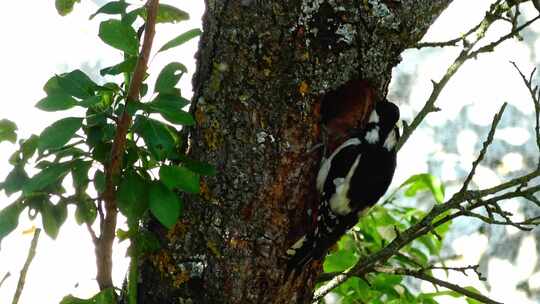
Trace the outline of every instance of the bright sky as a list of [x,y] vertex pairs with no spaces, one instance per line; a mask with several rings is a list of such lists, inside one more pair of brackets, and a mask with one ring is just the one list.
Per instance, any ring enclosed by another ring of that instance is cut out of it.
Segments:
[[[65,18],[57,15],[52,1],[17,0],[3,2],[2,11],[6,12],[0,20],[4,44],[0,49],[0,90],[2,94],[0,117],[14,120],[19,126],[19,136],[24,138],[33,133],[39,133],[43,128],[63,115],[38,111],[33,105],[45,95],[41,89],[46,80],[54,74],[81,68],[88,72],[97,66],[104,67],[120,62],[120,54],[103,44],[96,35],[100,19],[89,21],[87,17],[99,7],[94,2],[87,0],[76,6],[74,12]],[[494,55],[482,56],[479,60],[467,64],[447,87],[437,103],[445,110],[428,118],[428,124],[435,126],[442,122],[455,119],[464,105],[473,103],[481,109],[470,119],[478,125],[487,126],[503,101],[509,101],[525,113],[533,112],[526,92],[508,63],[509,59],[515,61],[527,71],[537,60],[534,53],[522,43],[511,42],[503,44]],[[21,304],[46,303],[58,303],[62,297],[70,293],[82,297],[92,296],[97,290],[93,249],[86,229],[76,225],[69,216],[56,241],[51,240],[44,232],[40,238],[37,255],[30,268]],[[411,94],[411,106],[403,106],[401,110],[407,120],[422,106],[431,90],[430,80],[440,78],[446,66],[456,55],[456,51],[449,48],[436,56],[431,56],[429,51],[408,50],[403,55],[403,61],[394,72],[418,73]],[[0,280],[7,271],[12,275],[0,289],[0,303],[11,303],[19,272],[25,260],[31,236],[22,234],[22,230],[41,225],[39,219],[32,224],[23,213],[18,229],[3,241],[0,253]],[[456,0],[429,32],[426,40],[443,40],[453,38],[480,20],[491,1],[483,0]],[[420,130],[400,153],[399,170],[394,180],[396,185],[412,174],[427,171],[426,157],[437,149],[429,130]],[[198,0],[172,1],[168,2],[189,11],[193,19],[178,25],[158,25],[155,49],[185,30],[200,26],[203,1]],[[490,262],[490,271],[504,278],[510,272],[517,278],[526,278],[533,273],[526,261],[538,260],[531,238],[526,240],[524,253],[530,255],[519,258],[524,264],[513,266],[503,259]],[[157,71],[170,61],[179,61],[185,64],[190,72],[194,71],[193,53],[198,45],[196,39],[182,47],[155,57],[151,63],[151,71]],[[464,263],[478,263],[478,251],[488,243],[484,235],[474,234],[456,240],[452,245],[458,248],[477,248],[464,254]],[[498,287],[494,293],[500,299],[515,303],[529,303],[524,294],[502,281],[490,281],[490,285]],[[115,280],[120,287],[128,262],[124,257],[126,248],[124,244],[116,249]],[[0,147],[0,180],[11,170],[6,161],[13,150],[12,144],[2,143]],[[457,135],[462,139],[462,150],[471,154],[471,143],[478,139],[466,131]],[[191,74],[181,80],[181,89],[186,96],[191,96]],[[490,170],[481,171],[480,182],[497,182]],[[474,284],[474,280],[461,277],[450,278],[465,284]],[[1,193],[0,208],[12,201]],[[452,179],[453,170],[449,170],[441,179]],[[519,163],[519,158],[509,156],[508,162]],[[515,137],[516,132],[509,132],[508,138]],[[432,147],[419,151],[414,147],[428,147]],[[531,31],[540,32],[537,24]],[[390,90],[396,90],[397,86],[393,83]],[[455,298],[446,303],[458,303]],[[529,9],[526,13],[530,17],[533,11]],[[496,25],[490,34],[496,34]],[[534,49],[538,50],[539,42]]]

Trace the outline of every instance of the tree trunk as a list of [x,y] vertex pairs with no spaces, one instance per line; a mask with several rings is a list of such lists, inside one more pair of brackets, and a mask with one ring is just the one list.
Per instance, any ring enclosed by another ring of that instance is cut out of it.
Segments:
[[[170,232],[149,223],[148,228],[162,236],[164,248],[141,261],[140,303],[310,303],[315,280],[321,271],[321,263],[312,263],[295,280],[283,281],[286,262],[285,251],[311,224],[305,211],[319,203],[314,183],[323,149],[310,149],[320,141],[320,104],[323,97],[353,80],[364,79],[371,85],[376,96],[385,96],[392,69],[399,61],[400,52],[416,43],[451,0],[315,0],[311,1],[243,0],[208,0],[198,57],[198,71],[193,81],[195,93],[191,110],[197,121],[197,126],[189,131],[189,155],[194,159],[203,160],[216,165],[218,176],[203,179],[201,196],[185,196],[184,216]],[[361,118],[372,107],[373,99],[358,100]]]

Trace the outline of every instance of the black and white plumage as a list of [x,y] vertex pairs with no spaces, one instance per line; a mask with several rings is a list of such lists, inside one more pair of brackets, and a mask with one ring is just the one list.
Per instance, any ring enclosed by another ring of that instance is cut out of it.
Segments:
[[324,257],[330,247],[337,242],[344,233],[358,222],[359,216],[378,201],[388,188],[393,177],[396,165],[396,144],[399,138],[399,131],[396,125],[399,119],[399,108],[394,104],[387,101],[379,101],[370,115],[369,120],[365,128],[355,133],[335,150],[327,159],[323,159],[317,178],[317,189],[321,196],[321,201],[315,216],[314,228],[294,244],[287,252],[290,257],[288,264],[288,272],[301,268],[312,260]]

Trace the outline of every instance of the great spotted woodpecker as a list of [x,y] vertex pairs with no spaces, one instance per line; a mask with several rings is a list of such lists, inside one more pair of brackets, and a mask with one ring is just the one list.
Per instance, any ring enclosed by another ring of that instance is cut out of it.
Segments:
[[359,218],[367,209],[375,204],[386,191],[392,180],[396,166],[396,144],[399,138],[399,131],[396,125],[399,119],[399,108],[394,104],[385,100],[376,103],[375,108],[370,114],[368,123],[363,129],[355,132],[332,153],[328,158],[324,159],[318,173],[316,184],[321,197],[317,212],[314,216],[316,219],[312,230],[297,241],[287,252],[289,256],[288,267],[288,273],[296,269],[300,269],[312,260],[324,257],[330,247],[337,242],[344,233],[358,222]]

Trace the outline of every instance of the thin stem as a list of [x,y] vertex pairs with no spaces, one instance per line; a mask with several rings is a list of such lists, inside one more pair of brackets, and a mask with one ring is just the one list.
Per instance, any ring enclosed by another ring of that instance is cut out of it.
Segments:
[[482,148],[477,159],[473,163],[472,167],[459,192],[462,193],[467,190],[470,183],[476,172],[477,167],[481,163],[485,156],[488,148],[493,141],[495,132],[505,110],[508,103],[504,103],[497,114],[494,117],[492,125],[489,132],[488,137],[484,143]]
[[491,299],[481,294],[472,291],[454,284],[434,277],[429,275],[422,271],[413,270],[404,268],[400,268],[388,269],[380,267],[376,267],[374,271],[381,273],[385,273],[389,274],[410,276],[418,279],[432,283],[435,285],[443,287],[455,291],[472,299],[474,299],[483,303],[492,304],[503,304],[503,303]]
[[21,271],[16,290],[13,299],[12,304],[17,304],[19,300],[23,290],[27,273],[31,263],[36,254],[36,250],[41,230],[40,228],[35,228],[34,235],[28,253],[27,258]]
[[[101,290],[113,287],[112,278],[112,247],[115,236],[116,224],[118,211],[116,204],[116,188],[115,181],[121,170],[121,166],[126,144],[126,136],[131,125],[132,118],[128,111],[124,111],[118,124],[111,152],[110,162],[105,166],[106,188],[103,195],[106,214],[102,225],[103,229],[96,248],[97,274],[97,280]],[[147,13],[147,23],[142,47],[129,88],[126,103],[139,101],[139,94],[145,75],[155,32],[155,26],[159,0],[149,0],[146,5]]]
[[6,280],[11,276],[11,273],[9,272],[7,272],[0,281],[0,288]]

